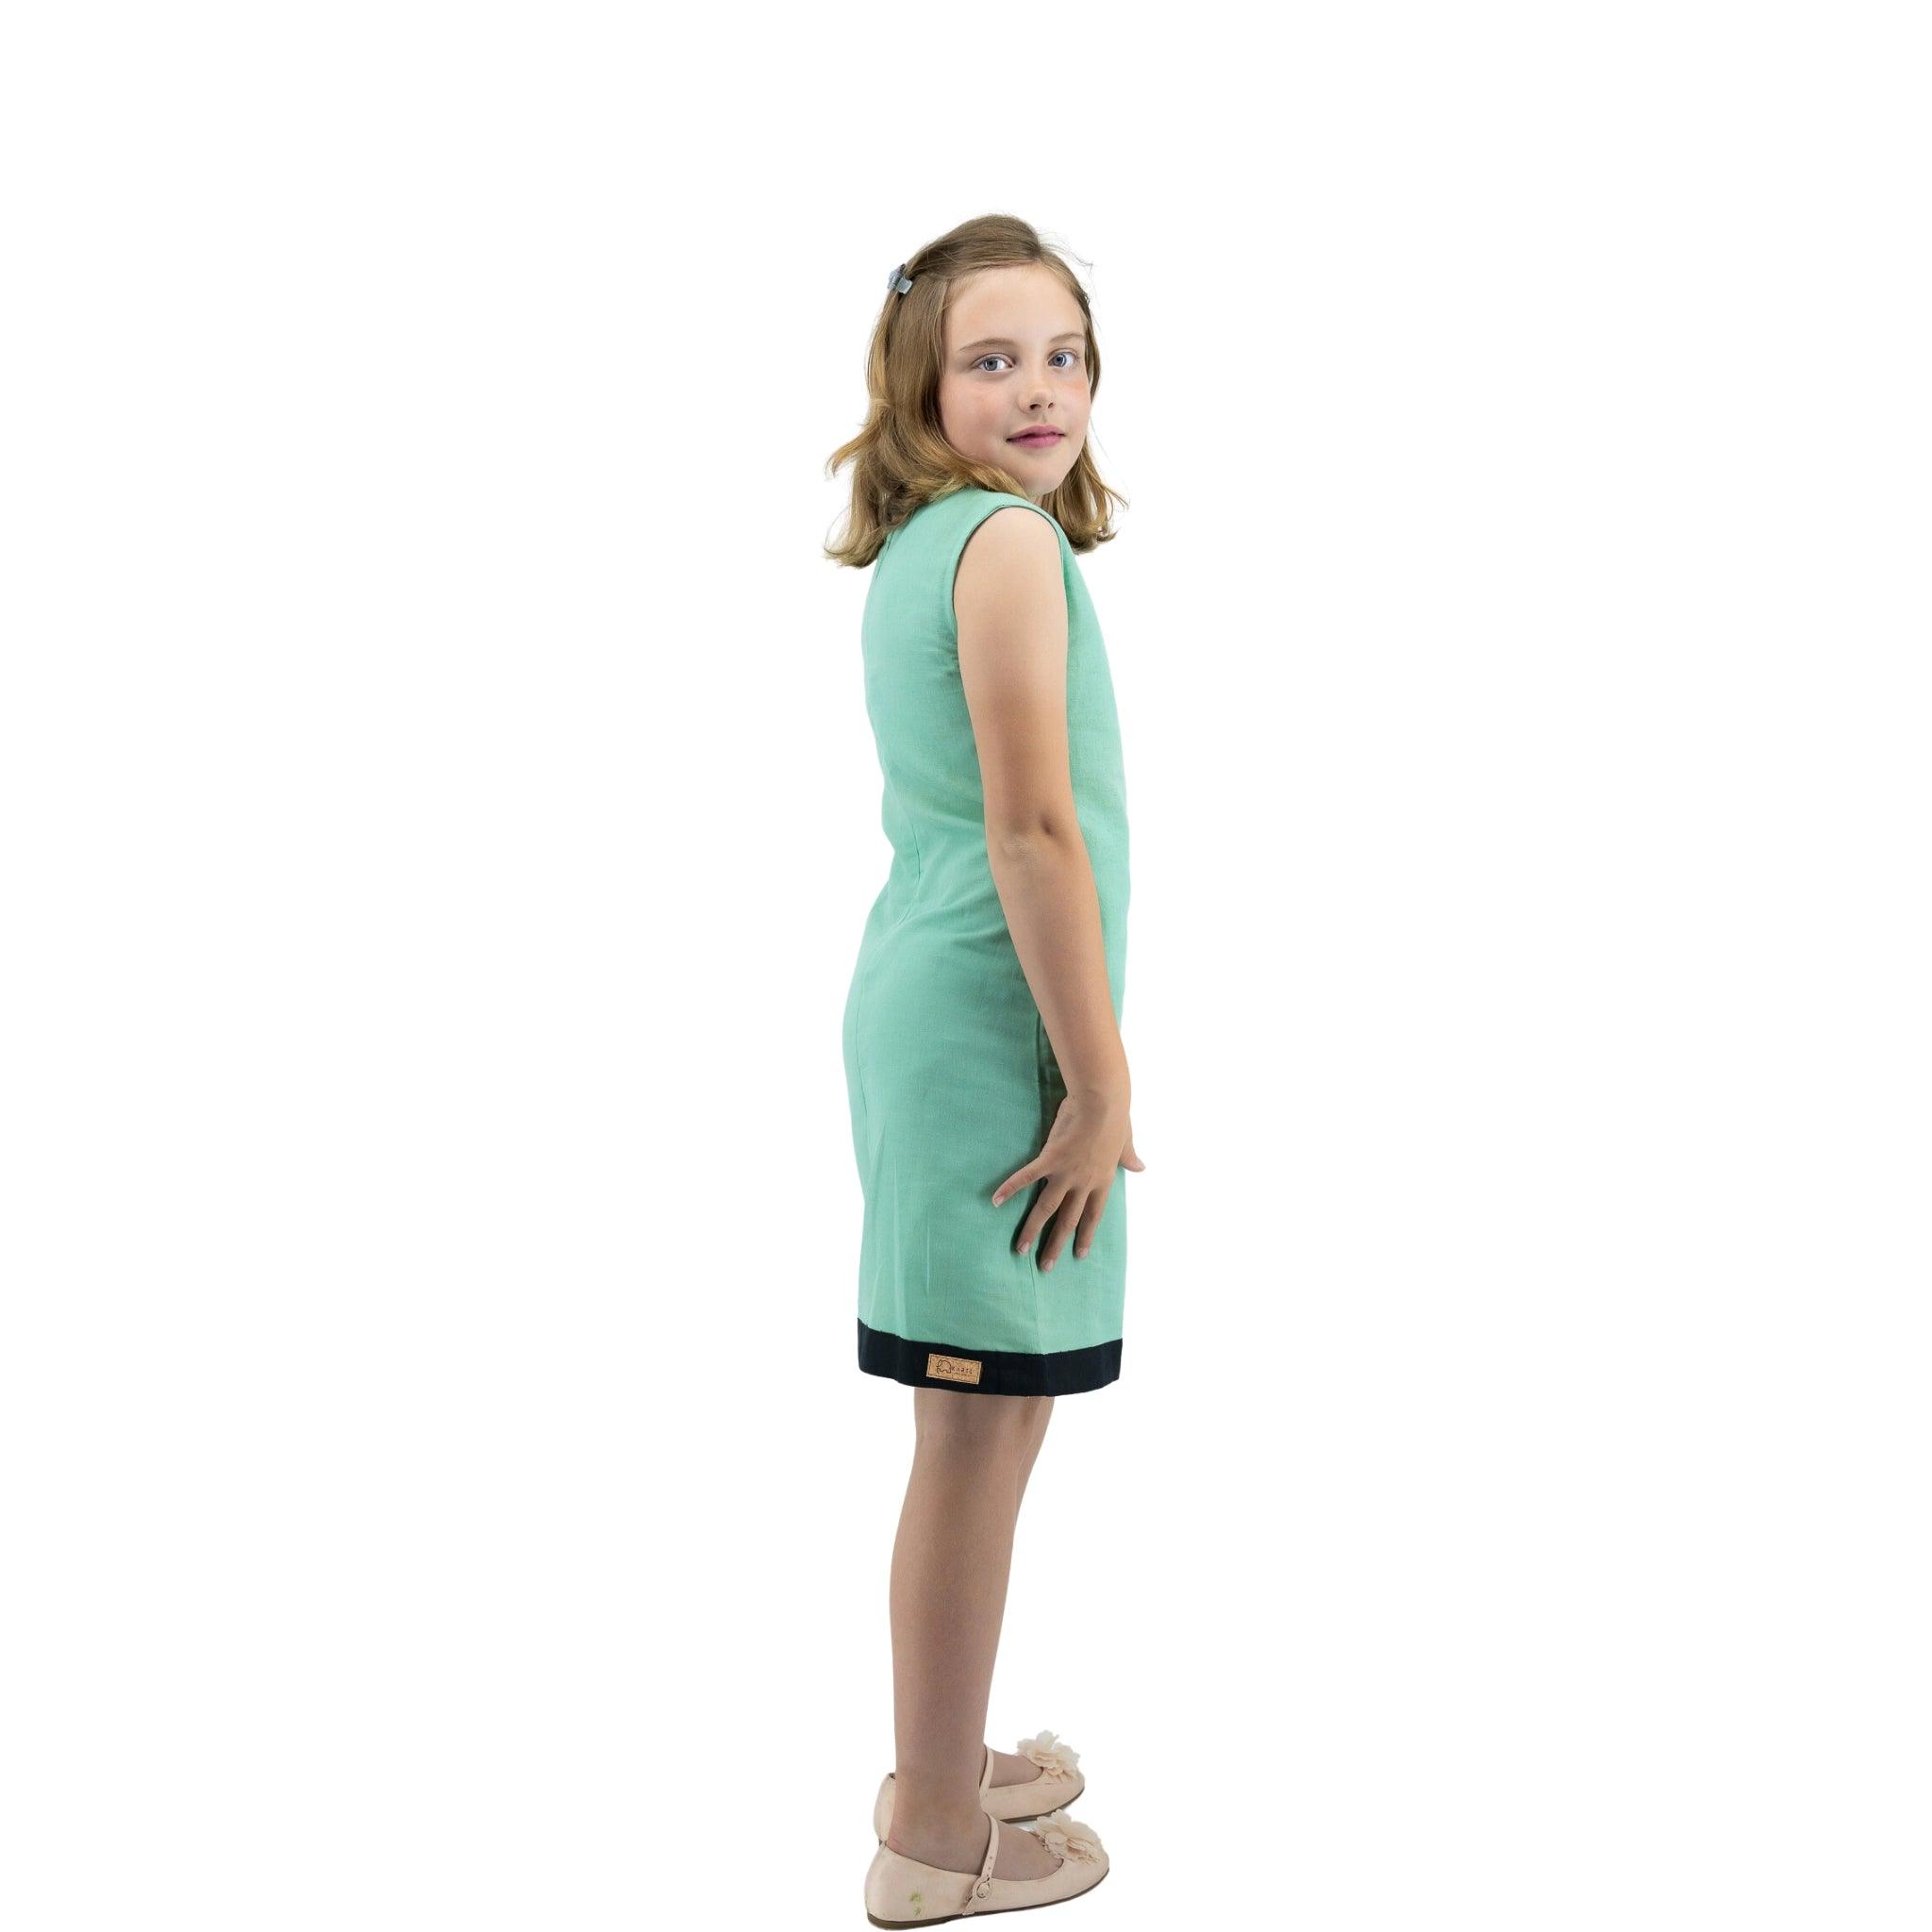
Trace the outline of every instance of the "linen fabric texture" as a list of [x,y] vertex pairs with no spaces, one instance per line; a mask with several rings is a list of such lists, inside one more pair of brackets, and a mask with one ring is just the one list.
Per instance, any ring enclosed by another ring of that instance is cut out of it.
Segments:
[[865,700],[883,777],[882,824],[891,849],[890,872],[865,924],[843,1012],[842,1039],[853,1141],[864,1202],[858,1274],[859,1368],[908,1384],[979,1392],[1061,1394],[1106,1386],[1120,1375],[1127,1240],[1127,1170],[1118,1168],[1091,1249],[1076,1258],[1071,1230],[1050,1273],[1014,1244],[1043,1181],[993,1207],[993,1189],[1041,1151],[1067,1088],[1012,941],[990,866],[977,748],[962,688],[952,587],[967,540],[987,517],[1011,506],[1046,519],[1058,536],[1068,618],[1066,696],[1069,758],[1075,808],[1099,898],[1110,996],[1117,1023],[1123,1010],[1129,892],[1128,826],[1121,737],[1106,645],[1075,554],[1056,519],[1026,497],[967,487],[928,501],[891,532],[873,567],[861,630]]

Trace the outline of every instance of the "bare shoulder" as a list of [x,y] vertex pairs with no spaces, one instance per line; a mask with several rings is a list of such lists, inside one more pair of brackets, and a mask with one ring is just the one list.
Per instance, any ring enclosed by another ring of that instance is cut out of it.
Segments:
[[1058,525],[1045,514],[1020,504],[1006,504],[986,516],[965,543],[955,587],[959,676],[979,760],[988,838],[1000,841],[1012,834],[1074,824],[1065,699],[1069,619]]
[[954,580],[955,614],[963,622],[995,622],[1065,610],[1065,596],[1058,532],[1047,515],[1017,504],[1008,504],[987,515],[966,540]]

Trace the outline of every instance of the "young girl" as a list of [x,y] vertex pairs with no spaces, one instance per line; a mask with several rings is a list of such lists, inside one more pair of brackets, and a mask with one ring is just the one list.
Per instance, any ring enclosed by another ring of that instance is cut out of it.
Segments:
[[879,1788],[864,1905],[874,1925],[899,1926],[1058,1903],[1091,1889],[1109,1868],[1096,1833],[1063,1809],[1085,1790],[1075,1753],[1044,1731],[1009,1755],[983,1739],[1018,1508],[1056,1397],[1101,1389],[1120,1375],[1126,1227],[1121,1168],[1137,1171],[1121,1032],[1129,873],[1124,782],[1114,699],[1102,636],[1074,554],[1111,540],[1110,503],[1085,441],[1100,366],[1087,294],[1076,277],[1024,221],[989,216],[965,223],[894,269],[869,354],[869,421],[829,461],[853,463],[851,513],[835,561],[873,568],[862,631],[865,696],[882,769],[891,870],[869,915],[843,1014],[843,1048],[855,1149],[864,1194],[858,1333],[859,1369],[912,1387],[915,1449],[890,1577],[897,1764]]

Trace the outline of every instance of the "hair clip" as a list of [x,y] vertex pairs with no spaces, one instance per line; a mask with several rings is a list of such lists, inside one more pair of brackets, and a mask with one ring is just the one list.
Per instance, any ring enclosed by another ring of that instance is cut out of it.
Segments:
[[912,285],[912,279],[905,275],[906,263],[902,261],[891,273],[888,284],[889,291],[895,291],[901,294],[909,291]]

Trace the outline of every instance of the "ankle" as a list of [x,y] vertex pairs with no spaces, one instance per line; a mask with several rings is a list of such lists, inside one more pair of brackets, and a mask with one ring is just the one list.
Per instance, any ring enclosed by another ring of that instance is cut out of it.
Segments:
[[931,1794],[918,1795],[902,1787],[895,1791],[892,1809],[893,1830],[924,1838],[938,1837],[954,1838],[975,1831],[983,1838],[986,1814],[975,1795],[969,1799],[937,1797]]
[[908,1857],[949,1871],[970,1871],[979,1863],[988,1849],[990,1834],[997,1834],[1001,1827],[981,1809],[966,1819],[901,1819],[896,1810],[885,1844],[888,1849]]

